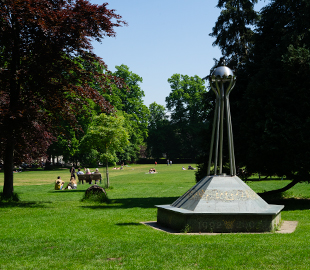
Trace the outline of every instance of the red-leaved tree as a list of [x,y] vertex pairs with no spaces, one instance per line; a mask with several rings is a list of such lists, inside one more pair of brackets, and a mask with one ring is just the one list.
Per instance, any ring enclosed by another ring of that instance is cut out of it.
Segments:
[[110,105],[91,85],[95,85],[109,91],[111,82],[118,83],[109,74],[95,73],[98,68],[95,64],[105,65],[92,51],[91,40],[101,41],[106,36],[115,36],[114,28],[126,24],[114,11],[107,9],[107,3],[99,6],[92,4],[85,0],[0,0],[0,150],[0,154],[4,163],[4,178],[3,197],[10,197],[13,193],[13,166],[14,162],[28,161],[43,155],[48,147],[55,138],[58,123],[64,119],[77,127],[76,115],[85,112],[90,99],[95,101],[104,112],[111,109]]

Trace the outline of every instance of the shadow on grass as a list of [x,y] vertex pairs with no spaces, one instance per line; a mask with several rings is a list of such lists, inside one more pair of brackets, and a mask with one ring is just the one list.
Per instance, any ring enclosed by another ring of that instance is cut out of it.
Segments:
[[138,207],[141,208],[155,208],[155,205],[172,204],[179,197],[150,197],[146,198],[136,198],[116,199],[112,199],[110,203],[109,204],[99,205],[95,205],[79,206],[83,208],[98,209],[105,209],[103,208],[110,209],[116,208],[125,209]]
[[21,201],[17,202],[0,202],[0,208],[11,208],[15,207],[22,208],[46,208],[48,207],[44,204],[49,204],[53,203],[49,201],[40,202],[32,201],[22,202],[24,201]]
[[278,181],[289,180],[291,179],[285,179],[287,178],[282,179],[281,177],[272,177],[272,179],[269,178],[271,177],[265,178],[266,177],[261,177],[261,178],[260,180],[257,176],[257,178],[250,178],[246,179],[246,182],[251,182],[251,181],[255,182],[268,181]]
[[306,199],[290,198],[275,198],[265,197],[260,194],[260,195],[264,200],[270,204],[284,205],[285,206],[283,210],[281,211],[286,211],[305,210],[309,210],[310,208],[310,199]]
[[81,192],[85,193],[85,190],[81,190],[75,189],[73,190],[53,190],[46,192],[49,193],[56,193],[54,194],[59,193],[59,194],[61,193],[65,193],[63,194],[70,193],[81,193]]
[[144,224],[132,222],[127,222],[129,223],[116,223],[116,225],[121,226],[137,226],[142,225]]
[[[138,207],[141,208],[155,208],[155,205],[159,205],[172,204],[179,197],[150,197],[148,198],[135,198],[117,199],[113,200],[113,198],[109,204],[97,204],[95,205],[79,206],[83,208],[98,209],[125,209]],[[288,198],[289,199],[281,198],[276,199],[272,198],[262,198],[270,204],[285,205],[284,209],[281,211],[310,210],[310,199],[306,199]]]

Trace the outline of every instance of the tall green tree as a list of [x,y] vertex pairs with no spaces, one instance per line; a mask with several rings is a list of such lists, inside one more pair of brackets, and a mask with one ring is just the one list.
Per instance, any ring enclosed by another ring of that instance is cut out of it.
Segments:
[[[233,69],[234,73],[237,77],[237,83],[231,95],[230,103],[231,107],[232,119],[234,134],[238,134],[235,137],[235,144],[242,143],[244,139],[240,139],[240,130],[244,120],[241,116],[244,112],[244,106],[247,101],[244,97],[245,88],[247,87],[249,76],[245,69],[245,65],[248,61],[252,53],[252,49],[254,45],[254,39],[255,29],[260,18],[259,13],[254,10],[254,6],[257,0],[219,0],[217,7],[222,9],[221,13],[212,30],[211,36],[216,38],[212,46],[219,46],[223,56],[220,60],[216,60],[214,68],[223,65],[222,59],[226,60],[226,65]],[[200,145],[204,152],[201,156],[199,160],[198,172],[196,174],[196,180],[198,181],[207,174],[207,163],[209,152],[210,142],[208,139],[208,144]],[[209,98],[213,100],[212,104],[214,104],[215,95],[209,95]],[[214,105],[211,109],[210,116],[214,114]],[[237,157],[237,162],[240,161]]]
[[237,87],[240,94],[237,103],[241,104],[242,110],[237,110],[232,114],[235,134],[235,145],[236,161],[240,164],[245,166],[249,172],[257,172],[267,175],[284,175],[293,181],[285,187],[269,193],[285,191],[300,181],[310,181],[309,167],[310,163],[309,153],[310,141],[309,111],[310,97],[308,90],[310,86],[307,77],[310,71],[310,36],[308,30],[310,26],[308,18],[310,7],[309,1],[303,0],[294,1],[280,0],[274,0],[261,10],[261,18],[257,25],[256,32],[253,39],[253,46],[246,62],[238,71]]
[[173,147],[170,140],[172,136],[174,136],[173,130],[171,128],[170,123],[166,114],[166,110],[164,106],[160,105],[154,102],[149,105],[149,109],[150,113],[149,114],[147,146],[147,151],[149,155],[156,159],[162,158],[164,154],[167,154],[167,149],[169,152],[169,147]]
[[[90,165],[91,166],[98,166],[97,161],[95,158],[95,154],[91,152],[83,152],[79,151],[79,143],[81,139],[86,133],[92,118],[102,112],[100,106],[90,99],[85,107],[87,108],[84,113],[75,115],[76,119],[79,124],[79,129],[74,128],[68,121],[62,121],[59,128],[59,133],[55,142],[54,141],[47,151],[48,156],[62,156],[65,161],[77,164],[78,162]],[[109,84],[119,88],[124,87],[124,83],[118,78],[112,75],[110,71],[103,65],[95,59],[93,62],[89,63],[81,59],[80,66],[88,73],[89,79],[88,86],[94,89],[108,102],[112,105],[117,104],[121,101],[116,91],[114,92],[111,87],[110,89],[103,88],[95,77],[102,76],[105,78],[107,86]]]
[[174,149],[173,154],[170,158],[182,157],[185,158],[196,158],[200,153],[200,148],[202,137],[196,134],[201,134],[207,125],[207,116],[209,112],[206,108],[205,103],[206,102],[205,95],[207,93],[205,85],[205,81],[196,75],[191,77],[187,75],[174,74],[168,81],[170,84],[171,92],[167,98],[166,96],[166,107],[171,112],[170,121],[174,131],[175,136],[174,141],[177,145],[177,149]]
[[113,115],[99,114],[101,115],[95,117],[92,122],[81,142],[81,148],[84,152],[87,151],[91,151],[97,154],[97,160],[105,164],[106,164],[106,171],[107,187],[109,187],[109,178],[108,163],[114,161],[118,161],[117,152],[121,152],[124,151],[124,147],[130,142],[128,140],[129,136],[124,123],[125,119],[121,116],[116,117]]
[[[92,51],[91,40],[94,39],[100,41],[105,36],[115,36],[114,28],[124,24],[120,16],[107,8],[107,3],[99,6],[92,4],[85,0],[67,1],[29,0],[14,0],[10,1],[0,1],[0,98],[0,118],[1,156],[4,161],[4,180],[3,193],[6,198],[13,195],[13,161],[23,161],[42,156],[57,134],[57,124],[65,119],[72,124],[76,123],[76,115],[87,110],[88,99],[92,99],[99,105],[101,110],[108,110],[110,106],[95,88],[89,86],[92,79],[89,72],[82,67],[82,62],[87,62],[90,66],[95,62],[105,65]],[[108,89],[107,77],[95,72],[94,77],[102,89]]]
[[286,175],[288,179],[293,179],[292,183],[279,191],[284,191],[300,181],[310,181],[309,169],[310,165],[309,151],[310,147],[310,119],[309,112],[310,96],[309,92],[310,84],[307,78],[310,71],[310,24],[307,18],[310,11],[310,2],[305,0],[292,1],[280,0],[274,0],[262,10],[261,19],[258,25],[258,31],[255,38],[255,43],[250,60],[246,67],[249,80],[244,94],[245,102],[241,131],[243,144],[238,144],[241,154],[239,158],[245,163],[249,171],[258,172],[269,175]]
[[254,5],[258,0],[219,0],[217,7],[222,9],[221,13],[210,34],[210,36],[217,38],[213,43],[213,46],[219,46],[223,56],[229,60],[231,66],[235,67],[244,62],[249,53],[249,51],[253,43],[253,26],[255,26],[259,18],[258,13],[254,9]]
[[[126,65],[116,66],[117,71],[112,76],[106,79],[112,86],[111,91],[106,91],[102,89],[95,79],[93,74],[109,74],[110,72],[104,67],[95,62],[91,67],[87,62],[83,62],[83,68],[86,70],[91,72],[90,76],[91,76],[90,86],[97,90],[105,99],[111,103],[118,115],[122,115],[125,119],[125,125],[130,137],[130,143],[126,145],[124,151],[118,153],[119,160],[126,161],[134,161],[139,157],[141,145],[145,145],[145,140],[147,136],[147,130],[144,129],[147,122],[148,109],[143,103],[144,93],[139,84],[142,82],[142,78],[136,74],[130,71]],[[58,138],[57,142],[54,142],[49,149],[49,153],[53,153],[55,156],[55,150],[68,161],[73,162],[80,162],[88,164],[92,164],[96,163],[94,158],[96,155],[92,152],[83,153],[80,151],[75,151],[78,147],[78,143],[76,149],[73,148],[73,142],[79,141],[87,130],[89,123],[88,119],[95,115],[100,114],[100,109],[97,105],[90,101],[88,108],[89,108],[89,113],[88,117],[84,115],[79,115],[77,116],[80,120],[82,131],[72,130],[69,125],[65,125],[67,132]]]
[[93,101],[89,101],[87,107],[87,111],[83,114],[79,114],[75,116],[79,125],[78,129],[71,125],[70,122],[62,120],[59,124],[57,140],[50,145],[47,151],[47,154],[49,158],[53,157],[53,161],[57,157],[62,156],[63,161],[72,163],[77,165],[79,161],[80,162],[85,161],[86,153],[81,153],[79,146],[80,146],[80,141],[85,134],[90,124],[93,117],[98,114],[97,110],[94,108],[98,106]]
[[116,66],[116,71],[112,74],[117,78],[122,79],[125,86],[113,85],[113,96],[115,96],[113,104],[117,111],[121,111],[126,120],[127,128],[128,129],[130,138],[129,139],[130,142],[123,153],[119,153],[120,160],[135,160],[139,157],[140,151],[140,147],[145,144],[148,133],[148,117],[149,111],[143,100],[144,92],[141,88],[140,84],[144,80],[138,75],[129,70],[129,67],[125,65]]

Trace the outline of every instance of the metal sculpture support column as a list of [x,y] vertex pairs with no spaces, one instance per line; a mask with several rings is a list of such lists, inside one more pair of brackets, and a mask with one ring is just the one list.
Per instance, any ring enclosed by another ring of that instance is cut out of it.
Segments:
[[[171,204],[167,205],[156,205],[157,209],[157,224],[176,231],[182,231],[189,226],[192,232],[224,233],[239,232],[273,232],[281,223],[281,211],[284,205],[269,205],[236,175],[232,126],[229,98],[229,96],[236,82],[236,78],[231,70],[226,66],[222,66],[217,68],[208,78],[212,89],[216,96],[211,145],[208,168],[208,175],[204,177],[175,201]],[[228,146],[229,157],[230,169],[230,175],[223,174],[223,137],[227,130]],[[214,175],[210,175],[210,170],[213,152],[215,157],[214,162]]]
[[[233,74],[232,70],[225,66],[221,66],[216,68],[212,75],[209,76],[209,80],[211,88],[216,96],[216,104],[214,114],[213,126],[212,133],[208,166],[208,171],[207,175],[210,175],[211,166],[213,151],[214,147],[214,175],[222,175],[223,161],[223,145],[224,123],[224,113],[226,110],[226,115],[228,143],[230,170],[231,176],[236,175],[236,168],[235,163],[234,148],[232,126],[230,109],[229,96],[236,82],[236,78]],[[215,145],[213,144],[215,139]],[[216,171],[219,170],[219,173]]]

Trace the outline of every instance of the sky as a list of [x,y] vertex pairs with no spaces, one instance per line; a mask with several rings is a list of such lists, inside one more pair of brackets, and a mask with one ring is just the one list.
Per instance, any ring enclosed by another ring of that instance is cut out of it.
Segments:
[[[140,85],[145,94],[144,103],[147,107],[154,102],[161,105],[166,106],[165,98],[172,92],[167,80],[175,73],[184,75],[204,77],[210,74],[210,70],[214,64],[214,58],[218,59],[222,56],[220,49],[211,45],[216,39],[209,36],[221,11],[217,6],[218,0],[158,0],[154,1],[146,0],[109,0],[107,8],[115,10],[115,13],[121,15],[123,20],[127,22],[128,26],[115,28],[117,37],[106,37],[100,43],[93,41],[94,51],[108,66],[108,70],[115,71],[115,66],[126,64],[132,72],[142,77],[143,81]],[[257,11],[269,2],[269,0],[262,0],[254,6]],[[89,0],[94,4],[101,4],[107,1]]]

